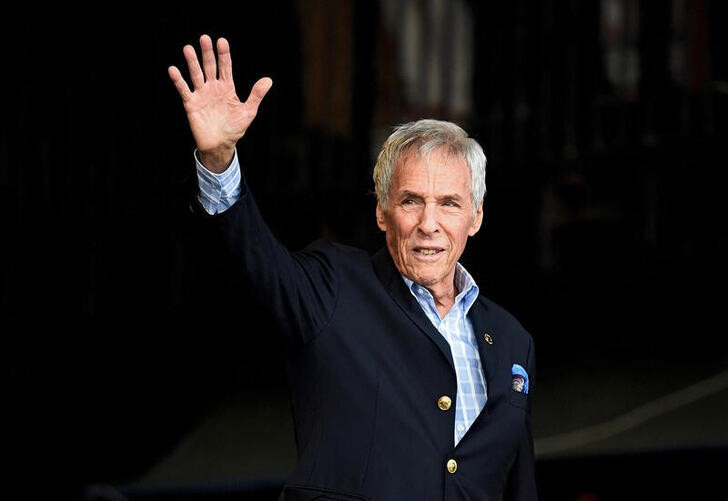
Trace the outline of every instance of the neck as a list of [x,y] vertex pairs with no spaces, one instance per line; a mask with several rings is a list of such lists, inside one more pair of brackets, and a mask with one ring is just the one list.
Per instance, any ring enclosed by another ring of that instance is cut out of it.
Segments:
[[428,291],[432,294],[436,308],[442,319],[447,314],[454,304],[457,295],[457,291],[453,283],[450,283],[450,286],[428,287]]

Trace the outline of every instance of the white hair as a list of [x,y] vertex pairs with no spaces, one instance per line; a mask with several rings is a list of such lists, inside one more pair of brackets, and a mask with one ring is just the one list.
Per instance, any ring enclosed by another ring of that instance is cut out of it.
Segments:
[[471,173],[471,189],[473,218],[484,199],[486,192],[486,157],[480,144],[472,138],[460,127],[452,122],[430,119],[422,119],[397,126],[384,143],[378,155],[373,174],[376,195],[382,210],[387,210],[392,176],[397,162],[405,156],[412,153],[426,158],[436,149],[445,148],[449,154],[464,158]]

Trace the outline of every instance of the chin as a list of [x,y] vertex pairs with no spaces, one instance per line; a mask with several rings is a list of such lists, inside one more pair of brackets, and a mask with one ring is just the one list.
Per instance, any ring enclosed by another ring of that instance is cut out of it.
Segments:
[[437,277],[428,275],[424,275],[415,273],[413,274],[415,282],[419,284],[427,287],[433,285],[437,283],[438,279]]

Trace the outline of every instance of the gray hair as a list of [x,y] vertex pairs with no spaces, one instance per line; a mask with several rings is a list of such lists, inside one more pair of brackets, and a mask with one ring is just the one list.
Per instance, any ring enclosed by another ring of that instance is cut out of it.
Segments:
[[436,149],[445,148],[449,154],[464,158],[470,170],[471,176],[471,192],[474,217],[484,199],[486,192],[485,176],[486,172],[486,157],[480,144],[472,138],[459,126],[451,122],[429,119],[422,119],[397,126],[384,143],[378,155],[373,174],[376,195],[382,210],[387,211],[392,176],[397,162],[411,152],[426,159]]

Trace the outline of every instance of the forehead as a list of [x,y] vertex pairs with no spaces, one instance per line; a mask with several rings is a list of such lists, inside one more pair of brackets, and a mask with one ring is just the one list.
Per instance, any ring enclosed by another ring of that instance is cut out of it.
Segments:
[[396,163],[392,178],[391,189],[396,191],[403,190],[410,190],[416,186],[424,183],[431,187],[435,187],[453,190],[470,189],[471,176],[469,167],[464,157],[452,153],[446,148],[439,148],[434,150],[427,155],[423,155],[416,151],[406,152]]

